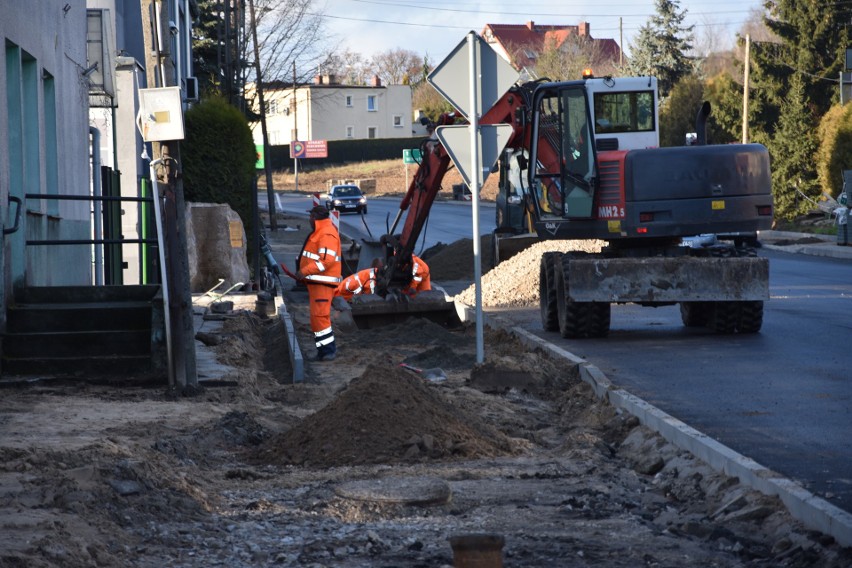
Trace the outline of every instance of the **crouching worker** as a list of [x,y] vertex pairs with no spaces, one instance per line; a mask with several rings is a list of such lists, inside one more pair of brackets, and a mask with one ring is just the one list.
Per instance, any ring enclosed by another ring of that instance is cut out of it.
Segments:
[[412,279],[409,288],[405,291],[409,296],[413,296],[420,292],[432,290],[431,284],[430,273],[428,265],[416,255],[412,254]]
[[335,295],[339,296],[350,302],[355,295],[374,294],[377,280],[377,273],[383,266],[382,260],[377,258],[372,261],[371,267],[357,272],[342,280],[335,291]]
[[324,206],[316,206],[309,210],[312,232],[306,240],[299,257],[298,271],[295,276],[305,283],[308,291],[310,307],[310,321],[317,351],[314,361],[332,361],[336,355],[336,347],[331,322],[331,304],[337,287],[341,279],[341,263],[340,240],[338,231],[329,217],[329,212]]

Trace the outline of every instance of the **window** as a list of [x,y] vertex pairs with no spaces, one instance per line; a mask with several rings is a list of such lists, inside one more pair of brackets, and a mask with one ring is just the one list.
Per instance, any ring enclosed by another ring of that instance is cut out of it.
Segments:
[[403,124],[402,115],[394,115],[393,118],[393,126],[396,128],[400,128],[404,126]]
[[346,126],[346,138],[349,139],[354,138],[354,126]]
[[595,133],[646,132],[653,131],[655,127],[654,120],[654,96],[653,91],[638,91],[636,92],[606,93],[596,93],[594,97],[595,119]]
[[345,98],[345,106],[351,108],[353,105],[353,99],[352,95],[346,95]]
[[278,114],[278,101],[274,99],[265,101],[265,115],[269,116]]
[[367,95],[367,112],[377,112],[377,99],[375,95]]
[[377,137],[377,128],[375,127],[368,127],[367,132],[367,138],[372,139],[378,138]]

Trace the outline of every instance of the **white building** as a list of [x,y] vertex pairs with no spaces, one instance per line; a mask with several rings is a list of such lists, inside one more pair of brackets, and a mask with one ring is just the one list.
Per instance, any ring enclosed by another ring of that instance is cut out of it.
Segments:
[[[267,126],[270,145],[286,145],[295,140],[328,140],[402,138],[413,136],[411,110],[411,88],[406,85],[384,85],[375,77],[368,86],[345,85],[335,82],[334,76],[317,76],[312,84],[289,84],[277,82],[264,85]],[[252,124],[255,144],[262,144],[262,133],[260,123]],[[255,84],[248,84],[248,98],[257,100],[254,94]],[[256,105],[255,112],[260,111]]]
[[[27,245],[26,241],[90,239],[90,204],[84,201],[60,200],[26,196],[43,195],[86,196],[89,192],[89,171],[88,78],[91,74],[87,64],[86,35],[87,13],[82,3],[59,0],[43,0],[38,2],[5,2],[0,27],[5,56],[0,61],[0,207],[4,232],[0,255],[3,278],[0,282],[0,316],[4,328],[6,307],[12,302],[16,292],[28,286],[87,284],[91,282],[91,253],[87,246],[49,246]],[[14,232],[15,200],[23,202],[19,226]]]

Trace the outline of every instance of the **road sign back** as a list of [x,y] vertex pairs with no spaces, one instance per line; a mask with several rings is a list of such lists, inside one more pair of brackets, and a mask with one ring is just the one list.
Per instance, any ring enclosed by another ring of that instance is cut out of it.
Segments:
[[467,118],[474,112],[476,116],[481,116],[517,81],[519,74],[508,62],[499,55],[481,37],[477,36],[474,46],[478,76],[476,108],[471,110],[470,96],[471,90],[470,46],[466,38],[428,75],[427,81]]

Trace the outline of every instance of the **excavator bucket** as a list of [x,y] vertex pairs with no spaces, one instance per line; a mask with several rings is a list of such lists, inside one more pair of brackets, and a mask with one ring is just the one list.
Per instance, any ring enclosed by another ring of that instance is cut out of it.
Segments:
[[[343,301],[334,303],[340,322],[352,323],[360,329],[368,329],[401,322],[411,317],[424,318],[449,327],[453,327],[461,323],[456,311],[454,302],[442,289],[421,292],[414,296],[390,292],[386,297],[368,294],[354,296],[349,304]],[[355,271],[370,267],[374,258],[384,259],[387,253],[386,245],[378,241],[363,240],[357,246],[357,259],[351,259],[353,266],[357,266]]]
[[356,326],[360,329],[370,329],[404,321],[411,317],[424,318],[448,327],[454,327],[460,325],[460,320],[456,311],[454,302],[442,290],[431,290],[418,293],[415,297],[389,295],[385,297],[374,295],[365,295],[355,296],[349,306],[351,316]]

